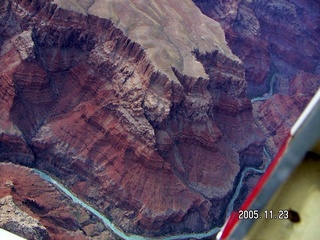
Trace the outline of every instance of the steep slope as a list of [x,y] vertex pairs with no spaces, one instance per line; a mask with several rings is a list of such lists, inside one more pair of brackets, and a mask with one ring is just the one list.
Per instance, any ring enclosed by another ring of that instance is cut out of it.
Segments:
[[[162,30],[169,39],[153,41],[156,46],[148,46],[151,40],[145,40],[138,30],[123,32],[104,16],[93,10],[106,3],[98,1],[85,8],[86,2],[82,2],[79,12],[63,9],[48,1],[15,1],[1,0],[0,19],[1,68],[0,117],[0,160],[44,170],[62,181],[65,186],[105,214],[124,231],[148,236],[203,231],[223,221],[227,201],[234,187],[236,177],[241,167],[261,165],[263,137],[253,121],[251,102],[246,97],[246,86],[243,64],[231,52],[224,41],[223,32],[218,23],[203,16],[190,1],[185,1],[186,9],[175,1],[154,1],[146,11],[139,10],[145,3],[134,0],[127,11],[136,11],[137,19],[154,22],[152,26],[146,26],[147,33],[164,24],[151,20],[149,11],[164,8],[157,14],[168,14],[168,21],[174,23],[174,28]],[[197,32],[182,41],[179,37],[194,30],[205,35],[203,40]],[[204,21],[203,29],[197,29],[196,16],[198,21]],[[65,2],[70,9],[78,5],[74,2]],[[121,28],[127,19],[120,20],[116,24]],[[184,15],[187,8],[194,14]],[[173,52],[171,44],[179,46]],[[113,14],[122,5],[116,5]]]
[[76,240],[81,239],[116,239],[116,237],[106,229],[102,222],[93,215],[71,201],[71,199],[58,192],[55,187],[43,180],[28,168],[9,163],[0,163],[0,212],[1,216],[0,223],[0,227],[12,232],[29,240],[48,239],[72,239]]
[[312,74],[301,71],[297,75],[292,81],[290,87],[288,95],[280,94],[275,94],[266,101],[262,103],[258,102],[254,104],[254,110],[258,124],[266,134],[268,136],[267,143],[270,148],[272,154],[274,155],[284,141],[288,133],[302,111],[307,105],[311,98],[320,86],[320,74]]
[[226,39],[234,53],[242,60],[245,68],[245,77],[248,84],[248,96],[251,98],[263,95],[267,98],[273,94],[277,94],[264,103],[254,102],[254,116],[268,139],[267,144],[273,155],[278,150],[291,127],[315,92],[320,86],[320,51],[319,46],[320,28],[320,1],[308,0],[278,1],[274,0],[232,1],[219,1],[193,0],[203,13],[216,20],[220,23],[226,34]]
[[171,67],[176,69],[182,74],[197,78],[202,77],[207,79],[207,75],[201,63],[197,62],[192,52],[195,48],[204,53],[218,49],[229,58],[234,60],[240,62],[238,58],[231,52],[225,40],[224,33],[219,23],[203,15],[193,2],[188,0],[180,4],[179,2],[170,0],[144,0],[140,1],[134,0],[76,0],[72,1],[58,0],[53,1],[63,8],[80,12],[84,14],[91,14],[102,18],[111,19],[117,28],[122,30],[127,37],[138,43],[145,49],[147,57],[151,60],[156,70],[168,76],[171,80],[178,81]]

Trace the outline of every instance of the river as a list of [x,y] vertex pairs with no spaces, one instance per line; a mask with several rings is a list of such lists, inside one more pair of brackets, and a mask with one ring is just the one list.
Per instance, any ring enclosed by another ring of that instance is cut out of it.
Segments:
[[251,99],[251,103],[253,103],[257,101],[264,101],[270,98],[274,93],[274,87],[276,79],[276,76],[272,76],[271,80],[270,81],[270,88],[268,92],[269,93],[266,93],[262,96],[253,98]]
[[[37,169],[33,169],[41,178],[53,184],[68,196],[72,199],[72,201],[80,205],[99,218],[113,233],[126,240],[173,240],[193,238],[198,239],[202,239],[213,235],[220,231],[221,227],[216,227],[207,232],[201,233],[194,233],[180,234],[168,236],[150,238],[152,237],[144,237],[139,235],[129,234],[124,232],[113,223],[104,215],[94,208],[80,199],[56,180],[51,177],[45,173]],[[266,157],[267,157],[267,161],[262,169],[258,169],[251,167],[246,167],[242,172],[237,186],[233,196],[228,204],[226,212],[226,216],[230,215],[234,207],[234,203],[238,197],[241,189],[243,180],[246,174],[250,171],[263,174],[271,161],[271,156],[264,146],[263,150]],[[266,100],[273,95],[273,90],[275,79],[276,78],[272,78],[270,82],[270,89],[268,93],[261,97],[252,98],[251,101],[253,103],[257,101],[262,101]]]
[[[184,239],[191,238],[200,239],[211,236],[216,233],[222,228],[216,227],[207,232],[201,233],[178,234],[178,235],[167,236],[155,238],[145,237],[138,235],[124,233],[122,230],[115,225],[105,216],[97,210],[77,197],[60,183],[45,173],[36,169],[32,170],[37,173],[41,178],[53,184],[68,196],[72,199],[72,201],[80,205],[96,216],[114,233],[120,237],[127,240],[144,240],[148,239],[161,240],[165,240]],[[227,216],[229,216],[233,209],[235,200],[236,200],[240,192],[242,186],[242,182],[247,172],[251,171],[258,173],[264,173],[271,160],[270,156],[265,147],[264,152],[268,160],[263,169],[256,169],[252,167],[247,167],[243,170],[235,192],[227,207]]]

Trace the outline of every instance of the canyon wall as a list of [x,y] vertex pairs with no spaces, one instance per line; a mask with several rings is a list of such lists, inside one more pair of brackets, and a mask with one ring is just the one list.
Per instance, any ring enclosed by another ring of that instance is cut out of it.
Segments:
[[61,193],[52,185],[42,179],[30,169],[10,163],[0,163],[0,212],[1,216],[0,223],[0,227],[16,234],[29,240],[50,239],[82,239],[118,239],[104,225],[99,219],[78,205],[72,202],[70,198]]
[[245,78],[248,84],[248,97],[252,98],[263,95],[270,100],[263,102],[254,102],[254,117],[266,136],[268,148],[273,156],[280,147],[291,127],[316,91],[320,86],[320,51],[319,46],[320,28],[320,1],[310,0],[277,1],[263,0],[243,1],[193,0],[203,13],[219,22],[224,30],[227,41],[234,54],[241,59],[245,68]]
[[[0,108],[0,160],[39,169],[58,179],[69,189],[103,213],[125,232],[151,236],[205,231],[224,222],[226,205],[235,185],[235,179],[242,167],[249,166],[260,166],[262,159],[263,135],[254,122],[251,102],[247,97],[244,65],[228,48],[220,25],[202,14],[190,0],[185,2],[192,15],[183,15],[186,10],[174,1],[166,1],[167,5],[156,1],[145,10],[141,10],[142,5],[134,6],[135,13],[149,14],[160,6],[165,6],[167,11],[157,13],[167,14],[177,27],[163,30],[170,40],[153,38],[153,46],[140,35],[132,36],[135,31],[125,31],[125,19],[120,21],[110,20],[95,10],[99,5],[82,3],[58,2],[59,6],[48,1],[15,1],[1,0],[0,17],[0,67],[1,71]],[[201,32],[181,42],[180,38],[186,30],[177,26],[189,26],[188,33],[198,28],[197,19],[204,22]],[[166,22],[157,23],[151,26],[146,26],[147,32],[154,31],[154,26],[167,27]],[[73,231],[89,232],[74,220]],[[32,210],[32,205],[22,202],[23,208]],[[54,236],[54,229],[46,227],[49,235]],[[38,214],[39,223],[46,226],[44,219]],[[172,46],[178,43],[182,45],[171,52]],[[163,54],[167,54],[167,60],[162,64]],[[42,197],[35,196],[34,201],[38,202]],[[182,60],[182,66],[176,63]]]
[[[320,4],[316,1],[228,1],[204,0],[184,1],[124,1],[102,0],[90,1],[0,0],[0,162],[0,172],[0,200],[2,205],[16,209],[15,205],[21,210],[20,214],[46,237],[83,239],[116,238],[99,221],[57,191],[53,186],[42,181],[27,168],[37,168],[58,179],[70,190],[104,214],[125,232],[149,236],[162,236],[180,233],[202,232],[223,223],[227,204],[234,190],[240,171],[247,166],[258,167],[262,164],[263,145],[274,155],[294,122],[320,85],[319,50]],[[266,101],[255,101],[254,97],[264,95]],[[246,182],[249,190],[257,176]]]

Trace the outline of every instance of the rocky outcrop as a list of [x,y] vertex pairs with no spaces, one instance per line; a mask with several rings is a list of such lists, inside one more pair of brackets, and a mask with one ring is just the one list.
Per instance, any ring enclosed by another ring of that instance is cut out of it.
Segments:
[[0,227],[28,239],[101,239],[102,236],[105,239],[115,239],[115,237],[95,216],[88,212],[79,205],[74,204],[71,199],[60,193],[54,186],[43,180],[36,174],[28,168],[9,163],[0,163]]
[[226,1],[222,2],[217,0],[211,1],[193,0],[205,14],[221,23],[222,27],[225,31],[227,40],[233,52],[243,61],[246,72],[246,79],[248,83],[248,93],[250,97],[259,96],[266,92],[272,78],[277,78],[276,83],[276,91],[282,92],[286,89],[287,91],[291,79],[296,75],[298,71],[304,71],[313,74],[319,74],[319,61],[320,57],[319,42],[319,13],[320,7],[319,2],[315,1],[294,0],[289,3],[286,1],[271,1],[267,0],[257,1]]
[[[13,200],[12,196],[7,196],[0,199],[0,212],[1,218],[0,223],[0,227],[6,230],[16,234],[30,240],[44,239],[48,239],[48,234],[45,228],[40,225],[38,221],[19,209],[15,204]],[[9,184],[7,181],[7,185]]]
[[[240,60],[233,55],[227,46],[218,23],[203,16],[190,1],[186,1],[194,15],[187,16],[200,16],[206,36],[186,39],[185,46],[177,50],[184,62],[184,67],[177,65],[175,55],[162,66],[155,58],[159,52],[170,53],[167,49],[178,43],[181,29],[162,30],[171,38],[175,39],[155,50],[142,39],[139,45],[137,38],[115,27],[113,21],[94,16],[89,7],[81,13],[63,9],[48,1],[12,1],[2,0],[0,12],[1,38],[1,83],[3,87],[0,96],[1,146],[0,160],[38,168],[56,177],[68,188],[107,216],[124,231],[149,236],[188,232],[206,231],[224,218],[227,201],[234,188],[235,179],[241,167],[258,166],[261,162],[263,137],[253,121],[251,102],[246,97],[245,70]],[[58,223],[73,233],[77,235],[81,225],[76,218],[61,211],[47,220]],[[185,9],[172,1],[168,1],[175,10],[184,13]],[[95,226],[88,225],[81,230],[94,233]],[[189,49],[202,44],[202,40],[208,44],[205,49]],[[197,66],[190,75],[188,67],[192,62]],[[69,219],[72,225],[64,225],[63,219]],[[172,13],[168,18],[177,21]],[[209,40],[217,36],[212,45]],[[163,6],[159,0],[155,6]],[[187,46],[191,40],[197,43]],[[168,64],[171,70],[164,70]],[[41,200],[35,199],[42,207]],[[28,200],[32,206],[33,198]],[[193,22],[193,28],[199,26]]]
[[246,98],[247,91],[247,85],[245,79],[245,72],[242,65],[225,57],[216,51],[210,54],[208,53],[204,55],[197,53],[198,58],[203,64],[211,80],[207,88],[210,94],[212,101],[210,104],[209,114],[222,134],[221,138],[239,154],[240,164],[242,167],[247,166],[259,166],[261,163],[261,154],[263,141],[264,137],[262,133],[252,121],[252,106],[250,100]]
[[64,0],[55,0],[59,7],[79,12],[85,15],[90,14],[106,19],[111,19],[115,26],[123,31],[125,35],[142,46],[145,51],[148,58],[156,69],[167,76],[173,81],[178,81],[172,68],[187,76],[197,78],[201,77],[206,78],[207,76],[201,63],[197,62],[192,52],[195,48],[203,53],[212,51],[218,49],[229,58],[239,62],[239,60],[230,50],[226,42],[223,31],[218,22],[214,21],[202,14],[192,1],[186,0],[181,4],[176,1],[151,0],[147,2],[131,0],[105,0],[101,1],[81,0],[76,0],[71,3]]
[[277,152],[283,141],[289,132],[289,130],[315,92],[320,87],[319,78],[320,55],[319,42],[319,16],[320,6],[318,1],[295,0],[290,2],[286,1],[271,1],[267,0],[257,1],[211,1],[193,0],[204,14],[220,22],[222,27],[225,31],[226,38],[232,50],[243,62],[245,70],[245,78],[248,84],[248,96],[251,98],[264,95],[267,99],[271,94],[276,94],[264,103],[258,101],[254,103],[254,114],[255,118],[263,130],[267,139],[267,145],[273,155]]
[[310,97],[314,95],[320,85],[320,75],[310,74],[300,71],[297,75],[291,82],[289,93],[291,95],[275,94],[263,103],[254,103],[254,112],[257,117],[258,124],[267,136],[267,143],[272,155],[275,155],[288,135],[291,128],[299,116],[310,100]]

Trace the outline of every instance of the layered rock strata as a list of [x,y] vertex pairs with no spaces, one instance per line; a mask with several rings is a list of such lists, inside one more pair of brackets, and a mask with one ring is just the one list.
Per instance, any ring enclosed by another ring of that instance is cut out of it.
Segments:
[[[177,48],[175,54],[163,65],[155,59],[160,50],[170,55],[168,48],[178,42],[172,40],[168,46],[160,40],[162,48],[153,51],[143,40],[139,44],[128,38],[135,32],[125,32],[115,27],[112,21],[91,15],[90,8],[82,13],[63,9],[48,1],[12,1],[2,0],[0,12],[1,38],[0,67],[1,71],[0,114],[0,161],[10,162],[40,169],[60,179],[66,187],[110,218],[115,224],[127,232],[149,236],[204,231],[223,220],[228,199],[232,193],[236,178],[241,166],[259,166],[262,152],[263,137],[253,121],[251,102],[246,96],[245,70],[240,60],[233,55],[225,42],[219,24],[203,16],[204,26],[212,24],[215,28],[203,27],[208,36],[198,39],[185,40],[186,46],[191,41],[201,41],[191,47],[200,46],[203,40],[217,37],[213,45],[209,45],[204,49]],[[180,36],[184,31],[179,29],[163,30],[171,38]],[[182,54],[178,59],[185,61],[182,67],[175,62],[177,53]],[[169,6],[178,11],[181,6],[168,1]],[[190,10],[199,15],[200,11],[188,2]],[[196,66],[190,74],[189,64]],[[174,13],[168,19],[175,22]],[[158,1],[155,6],[165,6]],[[193,29],[197,24],[192,22]]]
[[289,95],[279,94],[275,94],[266,101],[264,102],[258,102],[253,105],[257,123],[260,126],[267,136],[267,142],[271,154],[274,156],[286,138],[291,128],[298,118],[309,102],[311,97],[316,93],[320,85],[320,75],[306,73],[302,71],[297,74],[297,76],[292,80],[289,91]]
[[[0,212],[1,218],[0,227],[6,230],[24,237],[27,239],[35,240],[40,239],[48,239],[48,234],[43,226],[40,225],[38,221],[19,209],[15,204],[13,200],[12,196],[9,195],[0,199]],[[9,185],[11,183],[6,182],[6,185]]]
[[211,1],[193,0],[205,14],[219,22],[225,31],[227,40],[234,53],[243,61],[246,71],[246,77],[249,87],[249,96],[259,96],[266,92],[272,78],[276,78],[276,91],[283,93],[288,90],[291,80],[300,70],[312,74],[319,74],[319,61],[320,57],[319,42],[319,18],[320,6],[319,2],[311,0],[307,1],[302,0],[286,1],[267,0],[257,1],[229,1],[223,2],[215,0]]
[[318,1],[309,0],[277,1],[273,0],[251,1],[214,1],[193,0],[203,13],[216,20],[220,23],[226,34],[226,39],[234,53],[242,60],[245,68],[245,78],[248,84],[248,96],[251,98],[264,95],[267,99],[273,94],[277,94],[264,102],[255,102],[254,116],[268,139],[267,144],[268,148],[274,155],[280,147],[291,127],[315,92],[319,88],[320,54],[319,44],[320,30],[320,5]]
[[0,163],[0,227],[16,234],[29,240],[48,239],[117,239],[95,216],[88,212],[80,206],[73,203],[71,199],[62,194],[52,185],[43,180],[36,174],[28,168],[9,163]]

